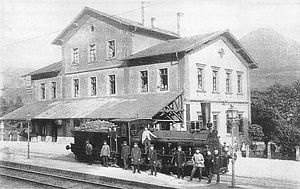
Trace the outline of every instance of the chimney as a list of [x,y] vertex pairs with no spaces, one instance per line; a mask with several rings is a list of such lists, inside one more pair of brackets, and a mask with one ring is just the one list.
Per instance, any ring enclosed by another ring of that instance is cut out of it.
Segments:
[[151,20],[151,27],[154,28],[155,27],[154,23],[155,23],[156,18],[152,17]]
[[183,13],[179,12],[177,14],[177,33],[180,37],[180,24],[181,18],[183,15]]
[[141,3],[141,9],[142,23],[143,27],[145,25],[144,14],[144,7],[145,9],[144,5],[145,3],[143,0]]

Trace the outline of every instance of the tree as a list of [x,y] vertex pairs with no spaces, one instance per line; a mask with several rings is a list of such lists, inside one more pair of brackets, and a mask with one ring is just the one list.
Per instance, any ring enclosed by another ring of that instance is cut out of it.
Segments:
[[[292,157],[295,151],[294,148],[295,145],[299,144],[300,139],[299,138],[300,134],[299,129],[299,116],[300,96],[300,81],[296,81],[291,85],[283,85],[275,83],[274,85],[266,89],[262,90],[255,90],[251,91],[251,99],[252,123],[257,124],[261,126],[264,134],[263,140],[266,144],[270,141],[276,142],[281,148],[281,152],[288,157]],[[289,116],[292,111],[293,113],[293,117],[292,120]]]
[[7,112],[8,114],[9,107],[7,101],[2,97],[1,96],[0,107],[1,105],[1,110],[0,115],[2,116],[6,114]]
[[263,141],[264,134],[261,126],[256,124],[253,124],[249,126],[249,130],[248,130],[250,138],[252,139],[250,140],[257,141]]

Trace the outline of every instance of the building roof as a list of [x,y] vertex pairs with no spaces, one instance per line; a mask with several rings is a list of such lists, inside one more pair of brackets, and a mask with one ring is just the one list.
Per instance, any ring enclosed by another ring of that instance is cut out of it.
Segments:
[[61,72],[62,68],[62,61],[58,61],[60,62],[56,62],[49,65],[36,70],[25,75],[24,76],[24,77],[29,76],[43,74],[47,73],[51,73],[56,72],[58,75]]
[[0,120],[25,120],[29,118],[36,119],[74,119],[79,118],[102,119],[151,119],[162,109],[178,97],[182,93],[176,92],[166,92],[168,93],[144,94],[135,95],[100,97],[102,98],[74,99],[51,101],[42,101],[22,106],[22,107],[0,118]]
[[70,37],[69,33],[73,34],[81,27],[78,27],[79,25],[84,23],[87,20],[88,16],[92,17],[99,20],[104,21],[107,19],[109,20],[109,23],[114,24],[121,25],[132,28],[132,31],[134,31],[138,33],[145,33],[148,35],[156,37],[160,36],[161,37],[167,40],[170,39],[175,39],[180,38],[179,35],[173,32],[162,29],[156,27],[152,28],[149,28],[144,26],[140,23],[130,20],[113,15],[110,15],[88,7],[85,7],[75,18],[55,39],[52,43],[53,44],[57,45],[61,45],[64,40],[67,36],[67,38]]
[[178,39],[170,40],[163,42],[131,55],[123,60],[133,60],[152,57],[165,55],[182,52],[187,52],[205,47],[206,45],[219,39],[222,37],[226,38],[232,45],[235,49],[238,54],[247,62],[250,68],[256,68],[257,64],[254,60],[246,50],[239,42],[230,32],[229,30],[220,31],[199,35],[188,37]]

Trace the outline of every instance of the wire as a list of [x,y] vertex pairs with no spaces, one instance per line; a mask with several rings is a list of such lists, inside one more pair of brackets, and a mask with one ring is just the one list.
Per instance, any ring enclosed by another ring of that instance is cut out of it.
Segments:
[[[58,30],[56,31],[55,31],[48,33],[40,35],[26,39],[21,40],[19,41],[13,42],[15,43],[10,43],[2,45],[1,46],[1,47],[5,47],[18,44],[21,43],[31,40],[32,40],[46,36],[56,33],[64,31],[62,30]],[[121,14],[115,14],[108,17],[115,17],[115,16],[127,14],[141,9],[141,7],[139,8],[133,9],[125,12],[119,13]],[[163,4],[161,3],[154,3],[156,4],[152,4],[145,6],[144,7],[144,8],[148,8],[148,7],[160,4]]]

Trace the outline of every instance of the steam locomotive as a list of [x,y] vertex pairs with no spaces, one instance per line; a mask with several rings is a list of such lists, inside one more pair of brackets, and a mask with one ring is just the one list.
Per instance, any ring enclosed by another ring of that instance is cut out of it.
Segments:
[[[191,158],[196,149],[200,149],[200,151],[210,150],[211,151],[217,149],[221,152],[222,147],[219,141],[219,138],[216,130],[211,129],[212,125],[209,123],[204,127],[200,127],[200,122],[191,122],[190,129],[186,131],[158,130],[155,126],[155,123],[150,120],[128,120],[102,121],[99,120],[87,122],[86,124],[76,128],[72,131],[74,136],[75,142],[66,148],[71,150],[75,155],[75,158],[80,161],[84,161],[86,159],[85,148],[86,140],[89,140],[93,146],[93,153],[94,161],[101,161],[100,156],[100,152],[104,141],[107,141],[111,149],[111,154],[110,163],[114,165],[120,165],[120,154],[123,141],[127,141],[131,148],[135,142],[138,143],[142,151],[142,159],[144,159],[144,165],[147,166],[146,155],[141,140],[144,127],[148,127],[157,138],[152,138],[151,142],[157,150],[160,168],[161,172],[169,173],[174,171],[175,167],[172,161],[173,153],[175,152],[178,145],[182,145],[182,150],[186,153],[188,161],[186,165],[186,170],[191,169]],[[228,161],[224,159],[224,167],[225,167]]]

